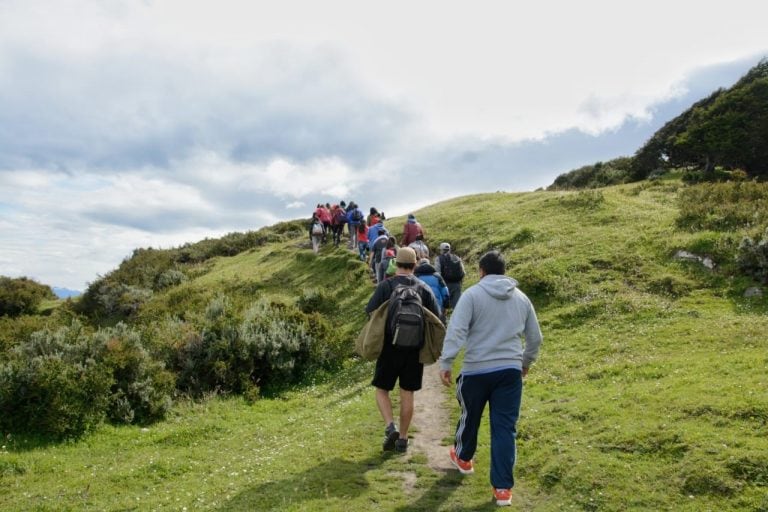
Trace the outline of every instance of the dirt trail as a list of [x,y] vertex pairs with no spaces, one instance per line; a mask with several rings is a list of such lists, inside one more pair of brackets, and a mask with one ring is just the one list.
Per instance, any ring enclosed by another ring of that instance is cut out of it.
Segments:
[[435,470],[447,470],[452,467],[449,461],[448,454],[449,447],[443,444],[444,440],[452,434],[453,429],[450,423],[449,403],[445,401],[444,387],[440,380],[438,363],[424,367],[423,387],[415,396],[415,410],[411,443],[412,451],[409,446],[409,451],[424,453],[427,457],[429,467]]

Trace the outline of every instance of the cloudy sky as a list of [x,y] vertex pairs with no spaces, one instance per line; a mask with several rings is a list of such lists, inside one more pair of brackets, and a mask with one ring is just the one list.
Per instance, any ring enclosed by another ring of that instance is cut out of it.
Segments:
[[364,207],[374,205],[393,216],[447,198],[481,191],[526,191],[549,185],[558,174],[582,165],[633,153],[660,125],[721,85],[729,86],[768,53],[768,1],[644,1],[640,2],[541,0],[463,2],[428,0],[419,2],[198,0],[0,0],[0,275],[31,277],[47,284],[78,289],[116,267],[135,247],[169,247],[308,215],[314,203],[354,199]]

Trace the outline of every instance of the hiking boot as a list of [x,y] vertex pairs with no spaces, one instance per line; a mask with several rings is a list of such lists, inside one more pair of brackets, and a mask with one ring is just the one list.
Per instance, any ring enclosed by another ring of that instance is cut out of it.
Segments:
[[493,488],[493,496],[498,506],[511,506],[511,489],[501,489]]
[[407,452],[408,444],[408,439],[397,439],[395,443],[395,451],[401,453],[403,453]]
[[399,433],[393,422],[391,423],[385,428],[385,439],[381,448],[385,451],[393,451],[396,447],[396,443],[399,439]]
[[458,457],[455,450],[455,447],[451,447],[450,452],[450,459],[452,464],[457,468],[459,472],[466,475],[469,474],[473,474],[474,470],[472,461],[465,461],[459,458]]

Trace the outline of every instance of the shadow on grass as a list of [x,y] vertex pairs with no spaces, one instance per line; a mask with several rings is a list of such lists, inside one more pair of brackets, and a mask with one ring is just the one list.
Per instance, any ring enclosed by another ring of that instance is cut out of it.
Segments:
[[[416,500],[394,509],[395,512],[431,512],[439,509],[442,504],[458,489],[463,478],[457,471],[447,471],[424,492]],[[494,502],[489,501],[488,505],[479,505],[475,504],[463,506],[457,505],[450,508],[452,512],[488,511],[498,509]]]
[[380,466],[386,459],[379,456],[356,462],[335,458],[312,468],[301,474],[288,476],[282,479],[268,482],[246,490],[237,495],[219,509],[227,511],[256,511],[281,510],[301,502],[334,498],[341,499],[356,498],[368,490],[369,483],[365,476],[367,472]]

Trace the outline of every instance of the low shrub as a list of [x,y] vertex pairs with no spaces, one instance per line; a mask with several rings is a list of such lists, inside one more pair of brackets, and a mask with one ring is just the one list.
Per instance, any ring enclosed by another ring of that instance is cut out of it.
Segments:
[[653,277],[648,281],[647,286],[648,291],[654,294],[678,298],[685,295],[695,288],[695,283],[688,279],[671,274],[664,273]]
[[298,381],[312,371],[332,364],[341,356],[333,343],[328,343],[331,330],[321,316],[314,314],[307,315],[294,306],[260,300],[250,306],[242,316],[237,314],[227,297],[221,296],[212,300],[207,307],[200,330],[188,331],[183,339],[179,340],[171,357],[172,364],[178,375],[179,389],[197,396],[212,391],[252,394],[255,387],[278,387]]
[[94,283],[90,285],[79,302],[77,308],[81,312],[93,318],[129,317],[137,313],[140,307],[152,297],[153,293],[150,289],[143,288],[133,285],[118,282],[110,278],[101,278]]
[[108,369],[89,356],[87,336],[78,323],[54,332],[42,331],[33,334],[28,342],[14,348],[15,357],[0,365],[0,425],[4,431],[39,434],[58,439],[78,436],[94,428],[105,416],[112,380]]
[[165,369],[163,364],[153,359],[143,345],[139,333],[121,323],[113,328],[99,330],[93,336],[91,344],[95,359],[109,370],[113,381],[110,390],[108,417],[111,421],[122,423],[146,423],[163,418],[172,405],[172,396],[175,386],[175,376]]
[[520,287],[538,308],[555,301],[558,295],[559,286],[563,273],[554,268],[552,264],[540,264],[527,263],[516,266],[514,270],[514,277],[520,283]]
[[768,229],[767,227],[761,240],[756,241],[749,237],[745,237],[739,246],[736,257],[736,262],[740,270],[745,274],[763,283],[768,283]]
[[768,183],[744,182],[729,182],[725,183],[702,184],[685,188],[680,193],[678,199],[680,212],[676,221],[678,227],[693,231],[700,230],[729,231],[741,228],[747,228],[768,223]]
[[146,422],[162,418],[171,405],[171,396],[174,386],[173,376],[143,348],[139,334],[122,324],[92,333],[87,332],[80,323],[75,321],[54,331],[44,330],[33,333],[27,341],[15,346],[8,361],[0,365],[0,428],[7,431],[41,435],[56,439],[76,437],[92,429],[105,418],[121,423]]
[[512,244],[516,247],[520,247],[531,243],[535,241],[535,234],[533,230],[527,227],[521,229],[513,236],[511,240]]
[[176,286],[186,281],[187,279],[186,275],[181,271],[176,269],[169,269],[157,276],[154,285],[154,290],[160,290]]
[[32,333],[43,329],[52,321],[50,317],[45,317],[37,315],[24,315],[16,317],[10,317],[6,316],[0,317],[0,355],[6,353],[15,346],[27,340]]
[[314,289],[304,290],[301,296],[297,300],[297,307],[304,313],[310,314],[316,312],[326,314],[336,314],[338,305],[334,297],[329,293],[323,290]]
[[14,317],[25,314],[33,314],[37,312],[37,308],[44,299],[55,299],[52,289],[48,285],[43,285],[25,277],[17,278],[11,278],[0,275],[0,316],[9,316]]
[[711,231],[705,231],[694,234],[690,240],[685,244],[685,249],[694,254],[701,256],[709,256],[718,262],[724,262],[732,259],[737,249],[738,243],[738,237],[732,233],[727,233]]

